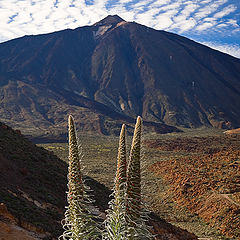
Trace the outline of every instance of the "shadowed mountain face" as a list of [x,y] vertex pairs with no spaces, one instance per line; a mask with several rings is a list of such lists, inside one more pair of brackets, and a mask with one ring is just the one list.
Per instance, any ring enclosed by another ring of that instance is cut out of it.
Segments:
[[[203,125],[221,127],[236,127],[240,125],[240,60],[209,48],[183,37],[168,32],[155,30],[136,23],[126,22],[118,16],[110,16],[91,26],[81,27],[74,30],[66,30],[49,34],[33,36],[27,36],[0,44],[0,120],[24,130],[27,121],[28,128],[51,129],[63,129],[67,113],[72,113],[78,120],[79,130],[92,131],[98,131],[105,134],[110,134],[113,127],[119,125],[121,121],[132,123],[137,115],[142,115],[143,119],[151,126],[158,125],[158,129],[166,127],[163,123],[177,126],[194,127]],[[175,130],[171,128],[165,132]]]

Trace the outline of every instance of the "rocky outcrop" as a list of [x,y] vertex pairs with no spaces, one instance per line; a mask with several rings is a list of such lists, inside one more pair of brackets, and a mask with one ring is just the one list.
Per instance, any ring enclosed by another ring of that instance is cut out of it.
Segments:
[[229,130],[228,130],[224,132],[225,134],[230,135],[239,135],[240,133],[240,128],[235,129]]
[[[45,233],[40,229],[38,229],[30,224],[24,223],[20,223],[8,210],[5,204],[4,203],[0,203],[0,239],[3,240],[20,240],[18,239],[25,240],[33,240],[42,239],[49,236],[50,235],[49,233]],[[24,227],[20,226],[24,224]]]

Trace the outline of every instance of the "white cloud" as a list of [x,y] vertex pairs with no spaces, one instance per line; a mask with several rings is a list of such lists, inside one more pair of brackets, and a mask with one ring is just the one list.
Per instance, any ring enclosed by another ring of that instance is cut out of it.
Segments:
[[182,33],[191,29],[195,27],[193,26],[196,26],[197,22],[192,18],[188,18],[190,19],[184,19],[180,21],[179,21],[172,25],[171,29],[179,29],[179,33]]
[[200,6],[191,2],[184,2],[185,5],[181,12],[173,18],[174,23],[171,27],[170,29],[178,29],[180,34],[181,32],[187,31],[193,28],[197,23],[195,19],[191,17],[191,14],[195,12]]
[[197,19],[201,19],[207,17],[211,14],[215,12],[216,12],[217,9],[222,5],[228,1],[229,0],[217,0],[219,1],[214,1],[214,3],[212,3],[208,5],[207,5],[199,10],[195,15],[195,16]]
[[185,16],[186,18],[190,16],[190,14],[196,11],[196,8],[197,10],[200,6],[198,4],[190,3],[185,3],[186,6],[185,7],[181,12],[181,14]]
[[207,4],[213,1],[214,0],[205,0],[200,2],[202,3],[200,4]]
[[233,12],[236,11],[237,7],[232,4],[226,7],[221,11],[217,13],[212,17],[216,18],[221,18],[228,15]]
[[215,22],[217,19],[213,17],[208,17],[206,18],[205,18],[201,21],[204,22]]
[[159,8],[161,12],[162,11],[167,13],[169,10],[176,10],[174,11],[179,12],[179,8],[181,7],[182,3],[181,1],[177,1],[166,5]]
[[226,23],[238,28],[239,30],[240,27],[238,23],[237,24],[237,20],[232,19],[228,19],[230,20],[226,21]]
[[218,24],[217,27],[219,28],[223,28],[229,26],[225,23],[220,23],[222,24]]
[[172,25],[173,21],[170,19],[172,18],[167,15],[159,15],[159,17],[158,15],[156,19],[156,23],[155,27],[158,29],[166,29],[170,27]]
[[236,4],[228,4],[229,0],[134,0],[93,0],[91,4],[87,4],[85,0],[60,0],[56,2],[55,0],[40,0],[36,1],[28,0],[0,0],[0,42],[28,34],[35,34],[46,33],[68,28],[73,28],[93,24],[110,14],[117,14],[127,21],[135,21],[147,26],[165,30],[172,30],[177,33],[196,31],[201,34],[206,30],[212,30],[216,33],[215,28],[222,29],[231,29],[231,32],[238,32],[240,28],[236,18],[232,15],[240,10]]
[[142,13],[137,14],[135,18],[136,21],[140,23],[144,24],[148,26],[154,25],[155,21],[156,21],[152,16],[156,15],[160,12],[159,11],[158,9],[151,9]]
[[157,8],[161,6],[165,5],[171,2],[171,0],[157,0],[155,1],[151,4],[153,8],[154,7],[158,7]]
[[197,26],[196,29],[196,30],[201,31],[205,30],[214,26],[215,25],[217,24],[214,22],[205,22],[202,24]]

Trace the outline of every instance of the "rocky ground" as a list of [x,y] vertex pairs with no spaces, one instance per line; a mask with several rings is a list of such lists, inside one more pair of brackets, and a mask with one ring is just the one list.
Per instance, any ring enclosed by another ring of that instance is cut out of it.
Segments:
[[227,237],[231,239],[239,239],[240,235],[240,174],[239,176],[240,168],[240,136],[236,135],[226,135],[228,136],[211,137],[177,138],[171,141],[165,141],[160,139],[146,142],[147,146],[162,151],[168,151],[175,152],[179,156],[172,158],[156,162],[150,168],[156,175],[160,176],[169,187],[166,193],[168,197],[172,197],[174,201],[178,206],[185,207],[192,213],[199,216],[212,227],[216,228]]

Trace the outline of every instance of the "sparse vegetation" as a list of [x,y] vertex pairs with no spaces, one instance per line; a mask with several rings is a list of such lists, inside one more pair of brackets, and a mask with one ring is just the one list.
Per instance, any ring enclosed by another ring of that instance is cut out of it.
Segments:
[[239,212],[240,204],[239,200],[240,196],[240,177],[239,179],[240,165],[239,136],[232,137],[226,136],[224,137],[217,137],[177,138],[173,141],[169,141],[153,140],[146,142],[147,146],[164,151],[169,151],[177,153],[188,154],[184,156],[180,156],[166,160],[160,161],[152,165],[150,170],[161,177],[169,184],[168,195],[179,205],[187,208],[193,213],[203,218],[212,227],[219,229],[224,235],[233,239],[239,239],[240,235],[240,216]]
[[[240,144],[239,137],[229,136],[224,135],[222,130],[209,128],[200,128],[198,129],[183,129],[184,133],[174,133],[162,135],[154,134],[144,134],[143,145],[145,158],[148,166],[155,163],[174,159],[178,161],[179,159],[195,155],[199,156],[210,152],[215,153],[217,148],[220,153],[231,146],[235,149],[240,149]],[[171,194],[171,183],[160,174],[156,174],[148,167],[145,181],[147,185],[142,195],[143,201],[148,203],[153,211],[168,222],[194,233],[200,237],[207,237],[216,240],[229,239],[219,232],[214,224],[210,225],[199,217],[199,215],[191,211],[185,206],[174,200],[174,195]],[[100,136],[96,137],[87,135],[81,135],[82,146],[86,152],[84,162],[88,171],[88,175],[99,181],[108,187],[113,189],[114,169],[116,165],[115,159],[117,155],[117,150],[118,138],[113,136]],[[47,148],[51,146],[51,150],[60,157],[66,161],[68,149],[67,144],[63,143],[57,143],[55,144],[44,144],[40,145]],[[127,136],[127,152],[130,148],[131,138]],[[96,169],[96,163],[102,166],[102,171]],[[173,149],[171,143],[179,146]],[[239,200],[234,194],[233,199]],[[153,144],[158,140],[158,146]],[[197,149],[197,153],[194,149]],[[185,147],[180,147],[180,145]]]

